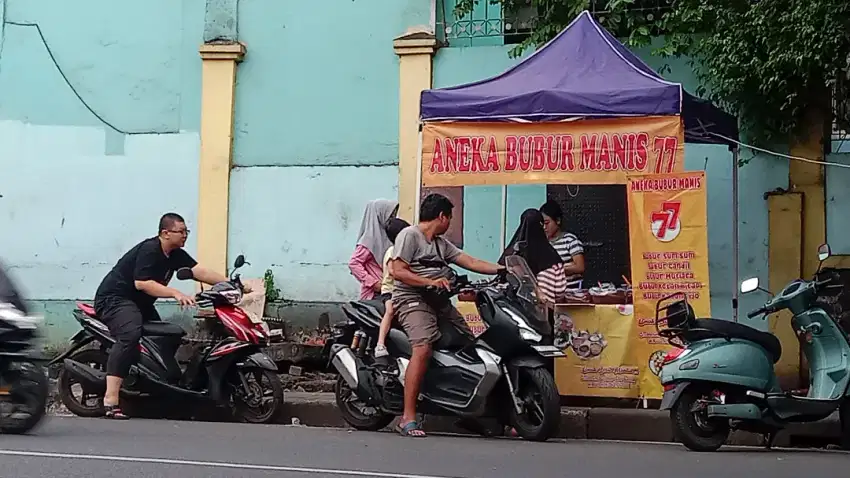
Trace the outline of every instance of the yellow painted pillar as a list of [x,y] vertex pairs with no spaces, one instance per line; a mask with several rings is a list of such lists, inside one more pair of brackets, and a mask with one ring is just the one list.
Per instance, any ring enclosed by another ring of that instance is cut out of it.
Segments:
[[[802,237],[802,273],[804,277],[809,278],[816,272],[819,262],[817,255],[817,249],[826,239],[826,212],[824,166],[820,164],[791,160],[789,167],[789,179],[790,191],[802,193],[803,197],[803,205],[802,216],[803,220]],[[806,124],[805,134],[802,139],[796,141],[791,145],[790,155],[820,161],[824,161],[824,149],[823,142],[828,138],[823,117],[819,112],[812,111]]]
[[229,199],[229,183],[232,160],[232,148],[236,71],[238,62],[242,61],[246,51],[244,45],[233,42],[224,44],[212,43],[202,45],[199,50],[202,61],[202,81],[199,177],[198,236],[198,260],[202,265],[226,274],[227,264],[228,211]]
[[[769,223],[768,254],[769,268],[769,290],[776,293],[791,281],[801,277],[802,259],[802,219],[803,195],[799,193],[784,193],[768,196],[767,200]],[[801,363],[800,346],[796,334],[790,325],[791,315],[787,310],[769,316],[769,330],[779,339],[782,346],[782,356],[774,367],[780,384],[784,390],[797,389],[801,384],[800,367]]]
[[[797,229],[792,225],[799,224],[800,241],[786,239],[792,243],[798,243],[801,250],[799,254],[782,253],[783,234],[771,228],[769,240],[769,265],[771,280],[771,289],[775,292],[793,278],[811,278],[818,268],[817,247],[826,241],[826,212],[824,169],[823,164],[791,160],[789,166],[789,192],[798,194],[798,199],[788,198],[783,207],[774,207],[769,209],[770,224],[787,225],[789,229]],[[820,161],[824,160],[823,142],[828,138],[826,117],[816,106],[809,111],[803,133],[792,142],[789,153],[793,156]],[[783,355],[797,351],[799,359],[799,385],[808,383],[808,365],[804,355],[799,353],[799,343],[788,334],[790,316],[786,315],[772,318],[771,328],[783,344]],[[789,358],[785,357],[777,367],[779,373],[791,371]],[[799,219],[789,217],[785,220],[781,217],[789,213],[788,208],[800,210],[794,213]],[[783,385],[787,389],[790,381],[786,375]],[[799,274],[792,278],[795,268]]]
[[414,219],[415,206],[418,199],[417,195],[419,142],[420,95],[423,90],[431,89],[432,83],[432,58],[437,48],[437,42],[433,34],[425,29],[409,32],[393,40],[394,51],[399,57],[399,166],[398,191],[399,207],[398,216],[410,222]]

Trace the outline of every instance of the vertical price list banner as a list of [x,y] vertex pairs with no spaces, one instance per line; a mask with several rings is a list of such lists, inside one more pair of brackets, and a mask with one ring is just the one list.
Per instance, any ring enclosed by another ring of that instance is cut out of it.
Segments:
[[[634,304],[634,318],[637,329],[636,343],[631,345],[636,361],[651,360],[665,353],[672,347],[656,333],[655,313],[657,300],[678,292],[684,292],[698,317],[710,317],[706,184],[705,172],[700,171],[669,174],[630,176],[628,183],[628,199],[632,278]],[[641,394],[648,398],[661,398],[663,390],[654,366],[643,369],[639,379]]]

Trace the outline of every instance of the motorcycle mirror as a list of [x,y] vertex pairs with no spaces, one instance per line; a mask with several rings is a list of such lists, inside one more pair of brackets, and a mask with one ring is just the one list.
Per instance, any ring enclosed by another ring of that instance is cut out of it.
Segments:
[[237,269],[243,267],[246,263],[244,255],[240,254],[235,260],[234,265],[234,269]]
[[185,267],[177,270],[176,275],[177,279],[180,280],[186,280],[193,279],[193,273],[191,269],[187,267]]
[[740,286],[740,290],[742,294],[746,294],[754,291],[759,289],[759,280],[756,276],[752,278],[749,278],[742,281]]
[[823,262],[831,256],[831,250],[829,245],[825,243],[818,247],[818,257],[819,261]]

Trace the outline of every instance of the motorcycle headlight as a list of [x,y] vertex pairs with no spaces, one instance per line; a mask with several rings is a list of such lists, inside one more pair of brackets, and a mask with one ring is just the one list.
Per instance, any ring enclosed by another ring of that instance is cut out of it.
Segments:
[[515,323],[518,326],[520,335],[523,340],[534,342],[536,343],[542,341],[542,336],[533,330],[523,318],[511,310],[509,309],[504,309],[507,314]]
[[542,336],[530,329],[520,328],[520,335],[523,340],[534,342],[536,343],[542,341]]
[[237,289],[222,291],[221,294],[229,303],[233,305],[237,305],[242,299],[242,292]]

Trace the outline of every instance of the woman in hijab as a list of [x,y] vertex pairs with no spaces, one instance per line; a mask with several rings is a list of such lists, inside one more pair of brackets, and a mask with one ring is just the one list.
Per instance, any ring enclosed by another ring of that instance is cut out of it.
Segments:
[[367,203],[360,229],[357,244],[349,262],[349,268],[352,274],[360,284],[360,300],[372,300],[380,293],[383,271],[379,261],[383,258],[387,250],[392,244],[387,235],[386,228],[389,220],[397,215],[398,207],[398,201],[383,199],[377,199]]
[[535,209],[528,209],[522,213],[520,225],[499,260],[499,264],[504,264],[506,256],[517,254],[524,258],[537,279],[539,291],[542,295],[541,299],[555,303],[556,299],[564,295],[567,287],[567,280],[563,263],[559,255],[550,243],[544,230],[542,213]]

